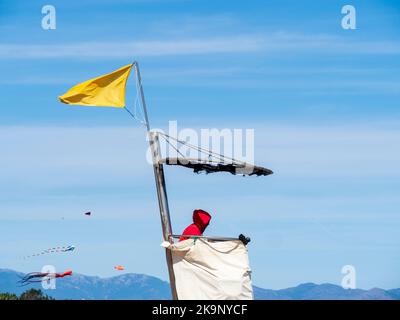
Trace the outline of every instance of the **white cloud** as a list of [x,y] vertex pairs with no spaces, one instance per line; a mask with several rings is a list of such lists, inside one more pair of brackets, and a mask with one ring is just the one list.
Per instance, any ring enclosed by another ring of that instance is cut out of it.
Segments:
[[236,53],[254,51],[258,51],[263,47],[264,39],[252,36],[239,36],[235,37],[214,38],[202,39],[164,40],[148,40],[133,42],[129,41],[123,42],[90,42],[56,45],[0,44],[0,58],[38,59],[61,58],[127,58],[149,56],[182,55],[201,54]]
[[371,124],[371,128],[366,124],[351,127],[347,125],[337,126],[283,127],[274,126],[256,130],[256,140],[258,144],[256,155],[257,159],[263,159],[273,167],[279,175],[289,176],[316,177],[367,177],[400,176],[400,169],[398,165],[400,161],[400,129],[378,127]]
[[[0,158],[0,165],[3,169],[2,179],[23,179],[26,183],[40,178],[41,183],[45,183],[49,174],[59,174],[65,181],[54,180],[48,177],[48,182],[54,185],[61,185],[81,173],[96,180],[101,178],[129,180],[132,176],[141,177],[149,166],[145,158],[147,143],[145,139],[145,130],[141,127],[134,128],[124,127],[36,127],[2,126],[0,130],[0,142],[2,154]],[[306,177],[347,177],[396,176],[400,175],[400,151],[398,147],[400,143],[400,131],[392,125],[337,126],[325,127],[316,125],[288,126],[278,126],[270,124],[242,125],[238,127],[255,128],[255,139],[256,161],[270,167],[281,177],[301,176]],[[232,129],[237,128],[238,124],[232,124]],[[178,123],[178,130],[184,128]]]
[[86,58],[127,58],[149,56],[188,55],[256,52],[262,52],[287,53],[316,51],[347,54],[400,54],[400,43],[393,41],[350,41],[343,38],[326,35],[318,35],[314,36],[297,34],[281,33],[272,33],[270,34],[245,34],[233,36],[218,36],[206,38],[189,38],[165,40],[149,40],[109,42],[84,42],[64,44],[0,44],[0,59],[38,59],[71,58],[75,59]]
[[2,154],[0,158],[0,166],[4,169],[0,180],[2,186],[7,185],[6,181],[17,182],[25,186],[47,187],[96,184],[100,181],[106,181],[110,183],[114,181],[126,181],[134,177],[141,178],[145,167],[149,166],[145,160],[146,143],[145,139],[146,135],[144,128],[90,127],[85,128],[61,127],[34,127],[4,126],[0,129],[0,142]]
[[[243,210],[249,202],[253,208],[258,208],[252,215],[253,219],[266,219],[263,208],[265,203],[282,217],[289,217],[295,212],[302,217],[324,214],[331,216],[335,214],[374,214],[380,208],[390,215],[394,211],[388,209],[398,203],[392,191],[372,192],[375,187],[373,181],[389,181],[387,188],[400,176],[399,161],[400,132],[394,125],[337,126],[333,127],[311,126],[288,127],[290,126],[255,125],[256,163],[273,169],[275,173],[272,177],[260,178],[249,178],[248,193],[242,193],[243,180],[226,174],[193,177],[189,170],[167,169],[167,180],[172,174],[171,198],[178,213],[193,206],[211,205],[223,214],[229,212],[229,199],[233,194],[236,199],[233,210]],[[141,213],[151,211],[147,202],[154,204],[153,194],[154,190],[152,170],[145,159],[146,143],[144,130],[140,128],[119,127],[33,127],[1,126],[0,131],[0,142],[2,154],[0,161],[2,172],[0,183],[3,202],[1,206],[2,215],[30,217],[31,211],[42,217],[51,216],[52,207],[63,205],[61,211],[67,212],[89,204],[102,212],[115,211],[115,217],[126,217],[124,208],[131,207]],[[336,181],[337,186],[368,181],[366,196],[356,193],[343,194],[340,190],[329,189],[329,181]],[[314,193],[293,195],[293,186],[309,188]],[[319,185],[325,189],[325,193],[316,194]],[[21,203],[19,197],[24,198],[26,202]],[[312,181],[318,184],[310,188]]]
[[[304,95],[313,95],[338,93],[342,95],[355,94],[366,95],[380,93],[396,95],[400,93],[400,83],[397,78],[392,80],[385,78],[385,69],[334,68],[314,67],[305,69],[299,68],[246,68],[237,66],[215,67],[179,67],[173,68],[168,67],[146,68],[145,80],[147,84],[168,87],[211,88],[217,87],[263,89],[270,91],[282,91],[295,90]],[[11,85],[70,85],[76,83],[78,79],[87,79],[88,75],[82,74],[73,76],[43,75],[24,75],[0,79],[0,84]],[[310,75],[322,75],[325,80],[316,79]]]

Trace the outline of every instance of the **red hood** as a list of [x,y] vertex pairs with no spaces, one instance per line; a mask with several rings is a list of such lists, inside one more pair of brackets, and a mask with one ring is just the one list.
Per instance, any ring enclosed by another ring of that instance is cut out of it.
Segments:
[[193,221],[199,228],[201,232],[202,234],[208,225],[211,219],[211,215],[205,211],[203,210],[197,209],[199,210],[194,210],[193,215]]

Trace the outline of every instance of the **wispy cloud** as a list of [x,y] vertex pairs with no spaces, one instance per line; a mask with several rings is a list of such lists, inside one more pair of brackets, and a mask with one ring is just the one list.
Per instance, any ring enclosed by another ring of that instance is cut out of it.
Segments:
[[38,45],[16,44],[4,44],[0,45],[0,58],[18,58],[37,59],[60,58],[87,58],[91,57],[104,58],[127,58],[146,56],[182,55],[201,54],[232,53],[255,51],[259,51],[264,45],[264,39],[252,36],[238,36],[236,37],[215,38],[203,39],[190,39],[165,41],[161,40],[155,40],[131,42],[91,42],[56,45]]
[[218,37],[162,40],[150,40],[110,42],[86,42],[63,44],[0,44],[0,59],[35,59],[76,58],[125,58],[151,56],[192,55],[256,52],[285,53],[318,51],[348,54],[400,54],[400,43],[393,41],[350,41],[343,38],[327,35],[318,35],[314,36],[283,33],[274,33],[270,34],[248,34]]
[[333,176],[346,178],[355,177],[388,176],[392,177],[400,175],[400,171],[397,164],[400,160],[400,150],[396,147],[400,142],[400,131],[396,129],[361,126],[348,126],[344,125],[327,127],[320,126],[300,127],[271,127],[256,131],[256,138],[259,143],[256,156],[267,159],[280,175],[290,176],[323,177]]
[[[4,170],[0,180],[1,189],[7,185],[22,186],[26,189],[47,188],[75,186],[87,186],[98,187],[113,184],[123,185],[123,181],[127,181],[131,179],[137,180],[141,179],[144,168],[148,167],[145,156],[146,149],[145,132],[142,128],[109,128],[93,127],[83,128],[77,127],[73,128],[63,127],[31,127],[9,126],[0,128],[0,144],[2,148],[2,155],[0,163]],[[132,148],[133,143],[137,148]]]
[[[379,93],[394,95],[400,94],[400,78],[396,76],[389,79],[385,76],[385,72],[395,73],[395,69],[364,69],[350,68],[346,69],[336,68],[313,67],[308,69],[279,67],[279,68],[246,68],[234,66],[217,67],[184,67],[178,66],[174,68],[146,68],[145,78],[146,84],[168,87],[211,88],[245,88],[260,89],[268,91],[283,92],[294,90],[304,95],[317,95],[338,92],[342,95],[355,94],[362,96]],[[0,84],[7,85],[70,85],[77,82],[77,75],[72,76],[44,75],[27,75],[23,74],[0,79]],[[89,77],[86,73],[78,76],[82,80]],[[316,76],[323,77],[322,81]]]
[[[34,186],[44,188],[62,187],[97,186],[103,183],[107,185],[125,185],[133,181],[141,181],[152,174],[145,157],[147,147],[144,130],[140,128],[134,129],[127,127],[78,127],[74,128],[62,127],[32,127],[2,126],[0,130],[0,143],[2,150],[0,165],[4,170],[0,179],[1,186],[21,185],[28,187]],[[380,177],[384,176],[399,177],[400,152],[397,147],[400,142],[400,131],[395,128],[347,126],[324,127],[314,126],[290,127],[266,125],[258,126],[254,126],[255,134],[256,163],[272,168],[282,180],[293,177],[322,178]],[[177,175],[176,184],[180,181]]]

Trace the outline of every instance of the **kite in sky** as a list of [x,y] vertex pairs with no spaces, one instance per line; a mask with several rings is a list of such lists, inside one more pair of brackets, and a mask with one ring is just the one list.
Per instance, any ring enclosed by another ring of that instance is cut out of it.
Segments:
[[34,272],[26,274],[25,276],[21,278],[22,279],[17,282],[22,286],[24,286],[32,283],[36,283],[44,281],[47,281],[56,278],[62,278],[66,276],[71,276],[72,274],[72,270],[67,270],[66,272],[62,273],[54,273],[46,272],[48,273],[38,272]]
[[119,271],[122,271],[126,269],[122,266],[120,265],[118,265],[113,268]]
[[85,212],[86,217],[87,216],[91,216],[91,212],[89,211],[90,212]]
[[27,256],[24,257],[24,260],[25,259],[42,255],[52,253],[54,253],[69,252],[74,250],[76,246],[70,245],[69,246],[57,247],[50,248],[43,251],[39,253],[34,254]]

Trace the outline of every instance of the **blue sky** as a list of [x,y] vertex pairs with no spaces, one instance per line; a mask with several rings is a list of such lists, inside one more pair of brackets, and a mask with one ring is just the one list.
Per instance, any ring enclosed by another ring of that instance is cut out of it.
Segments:
[[[41,28],[41,1],[2,1],[0,5],[0,146],[2,151],[0,159],[0,266],[28,272],[38,270],[45,264],[53,264],[59,269],[72,268],[75,272],[104,276],[115,276],[114,265],[123,264],[129,272],[146,273],[167,279],[163,252],[160,246],[161,234],[152,170],[145,160],[146,143],[144,129],[121,109],[72,107],[60,104],[56,97],[78,82],[112,71],[135,60],[140,62],[145,93],[153,126],[166,129],[169,120],[177,120],[179,128],[255,128],[256,163],[272,168],[275,175],[263,178],[241,178],[226,174],[198,176],[187,170],[168,168],[166,174],[174,231],[179,232],[190,222],[191,210],[199,207],[210,211],[214,216],[207,234],[235,236],[242,232],[251,236],[250,255],[254,284],[268,288],[282,288],[308,282],[341,284],[341,267],[350,263],[357,269],[357,286],[363,288],[379,287],[388,288],[400,287],[399,147],[400,47],[400,6],[394,1],[274,1],[120,1],[89,1],[50,1],[57,9],[57,29],[46,31]],[[78,248],[73,253],[26,260],[20,257],[57,245],[73,244]],[[341,29],[341,7],[346,4],[353,4],[357,11],[357,30]],[[132,76],[128,84],[127,103],[132,106],[135,97],[134,80]],[[89,219],[82,214],[89,209],[94,214]]]

